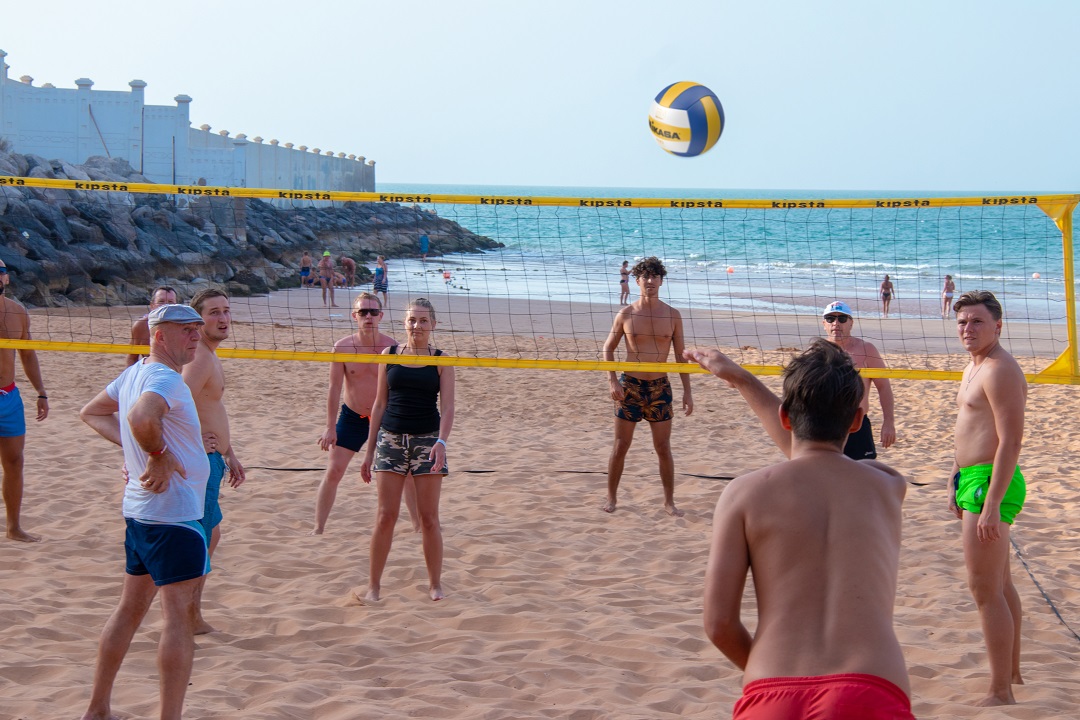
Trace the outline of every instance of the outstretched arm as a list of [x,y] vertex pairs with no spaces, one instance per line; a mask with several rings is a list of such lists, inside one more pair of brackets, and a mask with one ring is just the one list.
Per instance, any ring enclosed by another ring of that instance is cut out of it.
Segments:
[[779,415],[780,399],[759,380],[753,375],[716,349],[689,348],[683,352],[686,359],[695,362],[708,371],[737,389],[757,416],[768,434],[786,456],[791,457],[791,433],[782,427]]

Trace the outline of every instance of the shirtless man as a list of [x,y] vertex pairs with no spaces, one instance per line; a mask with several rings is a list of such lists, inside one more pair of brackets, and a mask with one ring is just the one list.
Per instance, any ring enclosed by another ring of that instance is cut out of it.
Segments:
[[355,285],[356,265],[355,260],[344,255],[338,257],[339,264],[342,268],[342,272],[344,276],[344,281],[345,287],[350,288]]
[[[215,353],[221,342],[228,338],[231,326],[230,300],[225,292],[211,288],[199,291],[192,299],[191,305],[203,320],[198,347],[193,360],[182,367],[182,375],[192,394],[202,430],[204,449],[209,457],[210,473],[206,487],[204,513],[201,522],[208,540],[208,549],[211,557],[220,539],[220,524],[222,517],[219,503],[220,485],[227,468],[229,472],[228,486],[238,488],[246,479],[245,470],[237,458],[232,447],[228,416],[223,401],[225,385],[222,363]],[[206,578],[205,574],[199,579],[195,605],[196,613],[195,634],[211,633],[215,629],[203,619],[201,612],[201,595]]]
[[[660,474],[664,495],[664,509],[669,515],[680,517],[684,514],[674,504],[674,463],[670,445],[671,421],[674,415],[672,389],[666,373],[628,371],[619,376],[613,371],[609,373],[610,392],[615,404],[615,439],[608,466],[608,494],[602,508],[605,512],[614,512],[617,504],[617,491],[637,422],[643,419],[649,422],[655,451],[658,457]],[[657,257],[648,257],[636,264],[631,271],[640,290],[640,298],[618,312],[603,349],[605,361],[614,361],[616,349],[622,340],[626,341],[626,362],[665,363],[673,347],[677,362],[683,362],[684,339],[681,313],[659,299],[659,291],[667,272],[663,264]],[[680,373],[683,388],[682,407],[687,417],[693,409],[689,374]]]
[[972,361],[965,369],[957,396],[958,413],[955,430],[955,453],[950,491],[950,509],[962,522],[963,547],[969,586],[978,609],[987,649],[991,678],[987,695],[977,704],[984,706],[1014,704],[1011,684],[1023,684],[1019,668],[1022,614],[1021,602],[1010,575],[1010,528],[1025,499],[1026,485],[1018,465],[1024,428],[1027,382],[1016,360],[1000,344],[1002,308],[995,296],[987,291],[964,292],[954,304],[959,338]]
[[[893,624],[901,535],[901,508],[907,487],[901,474],[876,461],[855,462],[841,453],[847,434],[861,425],[865,385],[847,354],[820,338],[785,368],[781,401],[757,379],[717,350],[687,349],[686,356],[739,390],[789,459],[731,480],[717,501],[705,583],[704,624],[706,635],[729,660],[744,671],[743,695],[734,706],[733,719],[755,717],[786,718],[817,717],[844,718],[890,718],[912,720],[908,673]],[[741,608],[748,571],[752,573],[757,605],[757,625],[753,635],[741,622]]]
[[303,253],[300,263],[300,269],[301,287],[311,286],[312,282],[311,274],[312,266],[312,259],[308,251],[306,249]]
[[[26,542],[36,542],[41,539],[21,529],[20,517],[24,483],[23,472],[25,437],[26,430],[23,404],[19,390],[15,385],[15,349],[0,349],[0,464],[2,468],[2,494],[6,511],[6,535],[8,539]],[[30,320],[26,309],[17,301],[3,295],[10,280],[6,264],[0,260],[0,338],[12,340],[30,340]],[[49,410],[47,393],[42,378],[36,352],[28,349],[19,349],[18,353],[24,373],[37,392],[36,419],[40,422],[47,417]]]
[[327,291],[329,288],[330,307],[337,307],[334,297],[334,273],[332,260],[330,250],[324,251],[324,253],[318,264],[318,273],[320,285],[322,289],[322,299],[325,307],[327,303]]
[[[328,467],[318,489],[315,510],[315,524],[311,535],[321,535],[335,500],[337,490],[351,460],[364,444],[369,435],[369,418],[376,394],[379,365],[375,363],[337,362],[330,364],[330,380],[326,403],[326,429],[318,441],[322,450],[330,452]],[[383,315],[381,303],[375,293],[363,292],[356,297],[352,314],[358,326],[358,331],[335,342],[334,352],[379,355],[385,349],[398,344],[393,338],[380,332],[379,325]],[[411,514],[415,508],[415,495],[411,505],[406,497]],[[344,403],[340,401],[344,385]],[[414,528],[419,525],[414,514]]]
[[[888,449],[896,440],[894,420],[894,400],[890,382],[887,378],[864,378],[865,389],[861,402],[863,417],[861,426],[849,436],[844,449],[845,455],[854,459],[877,459],[871,424],[868,417],[870,388],[871,384],[876,388],[883,417],[880,435],[882,446]],[[853,317],[851,309],[846,303],[838,301],[826,306],[822,316],[822,322],[827,340],[845,350],[851,356],[856,368],[885,368],[886,364],[875,346],[852,335]]]
[[[175,289],[169,286],[159,286],[152,291],[149,311],[164,304],[176,304],[178,300],[178,295]],[[149,316],[145,315],[133,323],[131,331],[131,344],[145,346],[149,345],[150,335],[147,318]],[[142,356],[138,354],[128,354],[126,362],[127,366],[134,365]]]

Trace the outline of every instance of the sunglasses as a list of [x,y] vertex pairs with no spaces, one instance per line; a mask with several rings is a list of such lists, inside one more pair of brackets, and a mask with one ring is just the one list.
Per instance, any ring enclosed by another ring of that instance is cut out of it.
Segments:
[[354,311],[354,315],[355,314],[362,317],[367,316],[374,317],[378,316],[382,314],[382,310],[378,309],[362,308]]
[[0,274],[4,274],[4,275],[8,274],[8,269],[5,267],[0,267]]
[[825,322],[830,324],[835,323],[844,324],[848,322],[851,318],[846,315],[828,315],[823,318]]

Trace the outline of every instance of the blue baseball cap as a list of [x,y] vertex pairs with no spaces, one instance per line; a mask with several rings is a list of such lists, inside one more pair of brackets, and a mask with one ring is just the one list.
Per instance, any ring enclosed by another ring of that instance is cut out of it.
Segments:
[[845,303],[841,301],[836,301],[827,305],[822,314],[822,317],[832,314],[842,314],[854,318],[853,313],[850,307]]
[[186,324],[193,323],[204,324],[203,319],[195,309],[187,305],[179,304],[166,304],[154,308],[148,315],[148,326],[152,328],[161,323],[168,323]]

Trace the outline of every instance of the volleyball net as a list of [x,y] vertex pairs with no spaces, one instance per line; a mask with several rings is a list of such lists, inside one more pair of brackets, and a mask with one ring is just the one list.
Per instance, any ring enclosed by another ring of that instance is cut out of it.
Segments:
[[[437,310],[436,342],[452,365],[583,370],[697,371],[676,363],[627,364],[621,347],[614,363],[604,362],[603,345],[621,305],[620,267],[654,255],[667,267],[659,297],[681,313],[686,346],[717,346],[757,374],[777,374],[789,356],[823,335],[822,309],[838,299],[854,309],[853,334],[876,345],[889,367],[866,375],[919,379],[956,379],[968,361],[943,295],[946,274],[955,282],[954,299],[966,290],[991,290],[1006,311],[1002,341],[1034,382],[1079,384],[1071,218],[1080,195],[1022,195],[1005,197],[796,199],[617,197],[532,197],[227,188],[0,176],[0,238],[13,282],[8,291],[30,307],[33,341],[0,340],[0,347],[134,354],[129,332],[157,286],[171,285],[185,301],[203,287],[219,287],[230,293],[234,329],[220,356],[278,360],[393,362],[393,358],[332,354],[334,341],[357,329],[349,310],[360,292],[371,291],[376,258],[385,255],[389,293],[381,330],[403,339],[402,322],[409,299],[427,297]],[[318,261],[329,252],[335,308],[320,288]],[[303,251],[310,253],[314,286],[305,286],[301,273]],[[631,276],[628,301],[638,300],[638,287]],[[888,316],[881,294],[882,282],[890,290]],[[346,279],[346,257],[356,263],[355,275]]]

